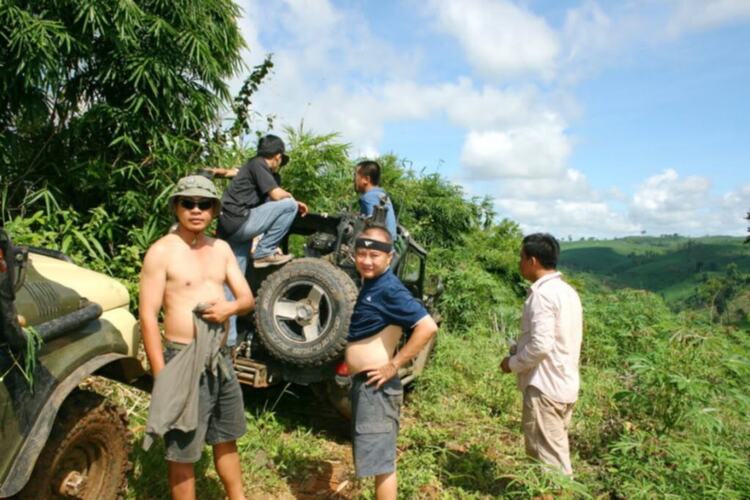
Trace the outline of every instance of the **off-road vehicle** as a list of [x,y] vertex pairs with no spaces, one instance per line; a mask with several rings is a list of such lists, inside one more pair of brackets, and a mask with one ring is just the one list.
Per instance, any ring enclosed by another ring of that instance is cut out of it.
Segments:
[[[31,499],[64,498],[105,499],[116,498],[124,489],[129,466],[130,437],[124,411],[98,394],[77,388],[88,375],[96,374],[127,383],[146,382],[144,368],[135,356],[141,339],[135,319],[128,310],[129,298],[125,287],[107,276],[76,266],[62,253],[42,249],[14,248],[4,230],[0,227],[0,497],[17,496]],[[30,335],[42,340],[41,346],[35,343]]]
[[[125,287],[107,276],[74,265],[64,254],[46,249],[14,247],[6,233],[0,227],[0,451],[0,498],[17,495],[21,498],[54,498],[115,499],[125,486],[131,443],[124,411],[97,394],[77,388],[88,375],[99,375],[148,390],[151,380],[137,356],[141,336],[134,317],[128,310],[129,298]],[[359,214],[343,213],[334,217],[315,213],[296,220],[290,232],[292,248],[297,245],[304,256],[278,268],[256,270],[249,263],[247,277],[257,299],[255,313],[239,320],[240,341],[234,365],[241,383],[254,387],[266,387],[282,380],[312,386],[346,416],[350,411],[346,388],[349,381],[342,358],[350,318],[359,284],[353,258],[354,238],[363,229],[365,218]],[[425,252],[401,226],[392,268],[411,292],[431,309],[436,294],[425,295]],[[400,371],[403,382],[408,384],[424,367],[435,343],[430,343],[411,364]],[[34,354],[29,337],[31,330],[44,341]],[[27,354],[37,361],[31,373],[24,373]]]
[[[238,346],[235,366],[240,382],[253,387],[264,387],[283,380],[312,386],[319,394],[327,397],[341,413],[348,416],[350,411],[346,388],[350,382],[343,359],[350,318],[361,282],[354,265],[354,241],[368,219],[360,214],[344,212],[334,216],[312,213],[295,219],[285,244],[285,251],[290,246],[303,256],[277,268],[254,269],[250,260],[246,276],[256,297],[255,313],[238,321]],[[430,294],[426,293],[425,264],[427,253],[411,236],[405,228],[399,226],[391,268],[416,298],[423,301],[434,317],[438,317],[432,306],[441,289],[437,283]],[[434,345],[434,340],[411,363],[399,372],[406,385],[423,370]],[[384,220],[386,210],[382,202],[371,218],[376,221]]]

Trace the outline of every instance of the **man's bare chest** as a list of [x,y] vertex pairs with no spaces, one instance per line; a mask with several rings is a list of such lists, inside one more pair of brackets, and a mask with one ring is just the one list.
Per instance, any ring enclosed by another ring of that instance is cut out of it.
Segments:
[[208,282],[213,282],[221,284],[225,281],[226,269],[226,265],[223,256],[214,250],[212,251],[198,251],[176,252],[171,257],[167,270],[167,284],[180,287],[191,287]]

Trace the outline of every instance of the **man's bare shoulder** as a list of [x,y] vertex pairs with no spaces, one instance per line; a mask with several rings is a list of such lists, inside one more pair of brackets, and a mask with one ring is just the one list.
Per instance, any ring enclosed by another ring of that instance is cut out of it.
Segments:
[[147,251],[145,258],[147,260],[160,260],[163,258],[167,258],[177,245],[183,241],[176,235],[171,233],[162,237],[151,245]]
[[224,254],[233,254],[231,248],[227,242],[221,239],[217,238],[206,237],[206,243],[211,246],[216,250]]

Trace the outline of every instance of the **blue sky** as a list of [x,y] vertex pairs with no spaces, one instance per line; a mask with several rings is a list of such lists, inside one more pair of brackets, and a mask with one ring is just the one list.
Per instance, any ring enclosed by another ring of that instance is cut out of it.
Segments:
[[746,234],[747,223],[742,219],[750,204],[750,0],[625,0],[621,1],[493,0],[399,0],[377,1],[290,0],[275,2],[244,0],[240,24],[250,48],[244,55],[249,66],[256,64],[269,52],[274,52],[275,71],[256,96],[256,110],[276,115],[276,125],[304,125],[318,133],[338,132],[355,157],[394,152],[420,170],[437,171],[463,186],[468,194],[491,196],[500,215],[518,221],[525,231],[546,230],[558,235],[610,237],[637,234]]

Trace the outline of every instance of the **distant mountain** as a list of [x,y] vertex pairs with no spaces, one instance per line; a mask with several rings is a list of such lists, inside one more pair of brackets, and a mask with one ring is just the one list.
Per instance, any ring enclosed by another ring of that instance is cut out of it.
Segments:
[[587,240],[562,242],[560,268],[591,274],[613,288],[624,287],[650,290],[661,294],[667,302],[673,305],[691,295],[701,283],[713,276],[723,275],[728,265],[734,262],[741,273],[750,273],[750,245],[743,245],[743,237],[716,236],[693,238],[674,235],[655,237],[650,236],[628,237],[609,240]]

